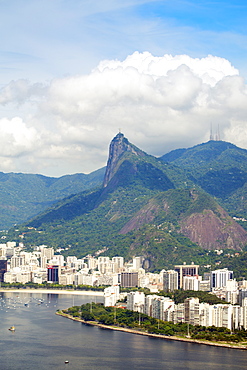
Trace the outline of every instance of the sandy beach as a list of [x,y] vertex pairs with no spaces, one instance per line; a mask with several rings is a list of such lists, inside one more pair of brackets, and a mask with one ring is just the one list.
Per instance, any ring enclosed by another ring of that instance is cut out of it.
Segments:
[[14,293],[33,293],[56,294],[63,294],[78,295],[97,296],[102,296],[105,294],[101,291],[86,291],[73,290],[45,289],[27,289],[29,288],[23,289],[10,289],[0,288],[0,292],[4,292],[5,293],[9,292]]
[[56,314],[67,318],[71,320],[76,321],[83,323],[87,325],[96,326],[105,329],[119,331],[127,332],[127,333],[147,336],[149,337],[158,338],[166,340],[171,340],[187,342],[197,344],[201,344],[211,346],[223,347],[227,348],[243,350],[246,350],[247,348],[245,345],[228,343],[214,342],[185,338],[173,336],[168,336],[160,334],[154,334],[140,331],[132,329],[122,327],[110,326],[91,321],[87,321],[71,316],[60,311],[55,313]]

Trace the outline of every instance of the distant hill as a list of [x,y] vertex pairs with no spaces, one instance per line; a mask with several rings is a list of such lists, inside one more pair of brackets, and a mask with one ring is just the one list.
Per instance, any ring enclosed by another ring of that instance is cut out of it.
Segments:
[[[149,265],[159,269],[165,263],[169,266],[173,263],[191,262],[192,257],[195,262],[208,261],[208,254],[204,250],[227,249],[242,251],[247,244],[247,231],[234,221],[220,205],[215,198],[205,191],[203,182],[200,183],[200,166],[193,171],[185,166],[178,165],[177,161],[186,154],[186,150],[180,151],[181,156],[175,155],[173,161],[165,161],[149,155],[137,148],[126,139],[120,132],[111,142],[108,161],[102,186],[73,195],[61,200],[26,224],[18,228],[18,235],[22,235],[26,244],[46,244],[56,247],[68,248],[68,253],[83,256],[89,253],[105,250],[107,255],[121,255],[128,257],[135,255],[143,255]],[[205,151],[211,151],[217,144],[219,149],[219,144],[210,143],[203,145]],[[208,163],[203,154],[201,161],[206,173]],[[221,168],[217,160],[213,169]],[[8,234],[17,237],[13,230]],[[192,160],[197,161],[192,154]],[[237,161],[233,157],[232,162]]]
[[[66,198],[32,220],[30,224],[35,227],[55,221],[63,221],[72,219],[99,207],[113,197],[118,197],[115,203],[121,214],[125,214],[125,194],[129,194],[126,202],[130,202],[126,207],[131,209],[131,214],[136,209],[138,209],[139,205],[145,203],[147,198],[163,191],[177,187],[184,186],[185,180],[193,186],[192,182],[186,178],[184,171],[180,171],[172,165],[167,165],[154,157],[145,153],[127,141],[123,134],[118,134],[111,142],[108,161],[102,186],[95,190],[80,193]],[[132,203],[132,199],[140,197],[138,202]],[[116,207],[111,206],[112,209]]]
[[162,156],[160,159],[167,163],[173,164],[187,171],[188,176],[198,185],[208,193],[217,198],[226,209],[234,215],[245,217],[247,213],[247,150],[239,148],[231,143],[220,141],[209,141],[209,142],[198,145],[188,149],[178,149]]
[[11,227],[15,224],[21,223],[38,214],[59,200],[69,195],[74,194],[101,184],[103,180],[105,169],[103,168],[86,175],[87,174],[80,174],[68,175],[56,178],[33,174],[11,173],[4,173],[0,172],[0,229],[7,229]]

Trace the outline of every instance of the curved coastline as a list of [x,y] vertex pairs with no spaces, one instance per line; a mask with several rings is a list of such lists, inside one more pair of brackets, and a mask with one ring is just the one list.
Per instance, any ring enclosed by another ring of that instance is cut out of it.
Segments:
[[111,326],[106,325],[91,321],[86,321],[82,319],[74,317],[68,314],[64,313],[60,311],[57,311],[56,314],[63,317],[67,318],[71,320],[80,322],[86,325],[96,326],[102,328],[102,329],[106,329],[126,332],[132,334],[142,335],[150,337],[168,340],[187,342],[197,344],[201,344],[211,346],[221,347],[225,348],[243,350],[247,350],[247,346],[243,345],[239,345],[224,343],[204,341],[202,340],[187,338],[178,337],[174,336],[168,336],[160,334],[154,334],[140,331],[133,329],[121,327]]
[[[56,314],[62,316],[71,320],[80,322],[86,325],[95,326],[105,329],[126,332],[132,334],[142,335],[155,338],[178,341],[187,342],[197,344],[202,344],[210,346],[222,347],[232,349],[247,350],[247,345],[237,345],[232,343],[228,343],[212,342],[195,339],[172,336],[168,336],[160,334],[154,334],[140,331],[133,329],[121,327],[114,326],[110,326],[92,321],[87,321],[69,315],[60,311],[57,311]],[[61,294],[79,295],[94,296],[103,296],[104,293],[101,291],[92,291],[88,290],[82,291],[70,290],[48,289],[34,289],[30,288],[22,289],[12,289],[0,288],[0,292],[9,293],[22,293]]]
[[12,289],[0,288],[0,292],[9,293],[7,292],[14,293],[35,293],[54,294],[64,294],[79,295],[98,296],[102,296],[104,295],[103,291],[99,291],[85,290],[86,291],[80,290],[72,290],[46,289],[34,289],[30,288],[22,289]]

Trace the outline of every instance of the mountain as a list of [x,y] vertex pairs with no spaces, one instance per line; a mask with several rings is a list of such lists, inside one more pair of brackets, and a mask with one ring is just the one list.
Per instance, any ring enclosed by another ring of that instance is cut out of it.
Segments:
[[148,223],[153,223],[157,224],[157,220],[162,223],[158,226],[161,228],[165,225],[169,230],[174,231],[176,226],[180,233],[187,237],[193,242],[205,249],[211,250],[225,248],[240,250],[246,245],[247,239],[247,232],[231,218],[223,208],[213,199],[206,193],[194,189],[188,190],[177,189],[161,193],[152,199],[136,214],[128,221],[120,231],[120,233],[126,233]]
[[[84,256],[89,253],[98,253],[104,251],[108,256],[121,255],[130,258],[134,255],[143,255],[148,265],[155,269],[164,267],[164,263],[170,267],[175,263],[189,262],[208,263],[210,256],[207,250],[222,249],[243,250],[247,244],[247,233],[218,203],[216,198],[212,196],[203,189],[203,184],[198,182],[200,165],[193,173],[192,168],[180,165],[176,161],[185,156],[186,150],[171,154],[170,161],[148,155],[129,142],[122,133],[118,133],[110,145],[108,162],[102,186],[73,195],[61,200],[26,224],[18,227],[17,231],[13,230],[8,233],[17,239],[19,234],[26,245],[41,244],[46,244],[67,249],[66,253]],[[212,147],[214,143],[209,142],[203,148]],[[202,166],[207,167],[207,159]]]
[[103,183],[103,187],[106,187],[118,169],[121,164],[121,161],[123,157],[123,161],[127,156],[126,154],[135,155],[140,157],[144,157],[148,155],[136,147],[127,140],[122,133],[119,133],[112,141],[110,144],[109,151],[109,155],[105,174]]
[[162,156],[160,159],[167,163],[173,164],[186,171],[188,175],[194,182],[211,195],[217,198],[224,207],[235,216],[243,217],[247,216],[247,150],[239,148],[231,143],[220,141],[209,141],[209,142],[194,146],[193,148],[175,150]]
[[15,224],[21,223],[38,214],[59,200],[69,195],[94,187],[102,182],[105,170],[104,167],[87,175],[85,174],[78,174],[63,176],[59,178],[48,177],[34,174],[10,173],[0,173],[0,229],[7,229],[11,227]]
[[[39,227],[43,224],[55,221],[60,221],[71,220],[88,212],[101,207],[113,197],[119,198],[115,203],[119,209],[119,204],[123,203],[120,213],[125,216],[124,200],[127,193],[128,198],[126,207],[130,208],[132,213],[141,204],[145,203],[147,198],[153,196],[158,192],[167,190],[183,184],[186,176],[183,172],[179,171],[172,165],[165,165],[160,161],[154,157],[149,155],[137,148],[126,139],[123,134],[119,133],[112,141],[110,145],[109,156],[104,178],[103,185],[97,189],[79,193],[73,196],[66,198],[35,218],[30,224],[35,227]],[[110,205],[112,210],[116,208],[114,205]],[[139,202],[132,202],[136,198]]]

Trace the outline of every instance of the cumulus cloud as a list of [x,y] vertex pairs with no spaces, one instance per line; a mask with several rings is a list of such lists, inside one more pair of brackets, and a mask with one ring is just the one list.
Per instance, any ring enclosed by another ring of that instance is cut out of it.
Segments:
[[165,55],[162,57],[156,57],[148,52],[141,53],[135,52],[123,61],[113,60],[108,60],[102,61],[97,68],[101,72],[107,69],[113,70],[119,68],[125,69],[129,67],[133,67],[141,74],[151,75],[157,77],[167,76],[172,71],[176,70],[183,65],[188,67],[194,75],[200,77],[203,82],[213,85],[227,75],[234,75],[238,74],[238,70],[234,68],[228,60],[210,55],[204,58],[192,58],[187,55],[179,55],[175,56],[169,55]]
[[36,129],[32,127],[28,128],[21,118],[16,117],[10,120],[5,118],[0,120],[0,135],[2,139],[0,150],[0,155],[8,157],[17,157],[22,155],[25,153],[32,153],[36,146],[37,146],[38,136]]
[[232,142],[247,149],[247,136],[245,132],[247,107],[247,91],[245,82],[228,60],[210,55],[204,59],[192,58],[186,55],[156,57],[147,52],[143,53],[136,52],[123,60],[104,60],[89,75],[79,75],[53,80],[48,87],[38,84],[32,85],[25,81],[16,81],[3,88],[0,97],[0,104],[4,105],[16,102],[20,104],[30,102],[36,106],[35,112],[18,119],[0,121],[0,133],[5,142],[13,142],[13,152],[1,149],[0,155],[13,159],[18,157],[16,165],[25,167],[17,169],[22,171],[37,172],[55,176],[77,172],[90,172],[106,164],[109,142],[120,128],[127,138],[136,145],[151,154],[159,156],[172,149],[191,146],[209,140],[210,126],[220,127],[221,139]]

